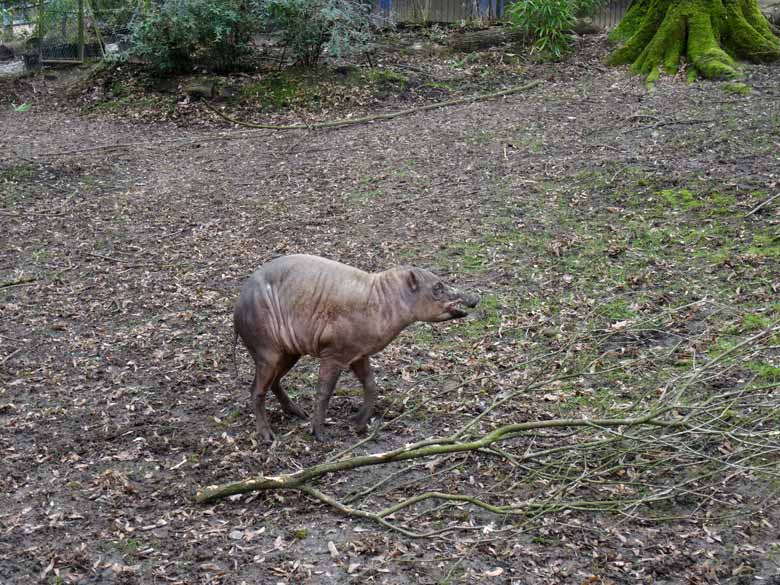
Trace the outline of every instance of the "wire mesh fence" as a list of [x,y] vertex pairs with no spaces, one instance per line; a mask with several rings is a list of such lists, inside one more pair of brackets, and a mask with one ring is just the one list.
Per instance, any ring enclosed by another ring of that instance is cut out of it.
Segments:
[[10,3],[0,0],[0,7],[3,17],[3,33],[10,38],[20,34],[28,38],[28,59],[44,63],[61,62],[82,62],[86,59],[102,57],[106,52],[117,51],[128,46],[133,23],[148,7],[148,0],[34,0]]

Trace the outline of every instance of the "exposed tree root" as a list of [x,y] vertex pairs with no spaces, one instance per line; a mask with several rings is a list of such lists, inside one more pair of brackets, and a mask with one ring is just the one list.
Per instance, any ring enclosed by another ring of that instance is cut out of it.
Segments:
[[334,128],[352,125],[388,120],[407,115],[452,106],[494,99],[528,90],[541,84],[542,80],[535,80],[519,86],[515,86],[502,91],[450,100],[388,113],[310,124],[276,125],[254,123],[237,120],[205,103],[209,110],[231,123],[249,128],[279,130],[302,130]]
[[768,62],[780,58],[780,40],[774,33],[770,24],[760,11],[756,0],[639,0],[633,3],[619,25],[611,35],[612,40],[625,42],[609,59],[611,64],[629,63],[633,71],[646,76],[648,83],[653,84],[662,70],[671,75],[677,74],[682,56],[687,58],[689,79],[699,76],[710,79],[728,79],[740,75],[735,59],[742,59],[754,62]]
[[[259,124],[237,120],[203,102],[207,109],[233,124],[254,129],[277,130],[298,130],[329,129],[393,119],[398,117],[455,105],[459,105],[494,99],[528,90],[541,84],[543,80],[534,80],[528,83],[501,91],[456,99],[393,112],[368,116],[310,124],[279,125]],[[94,154],[101,154],[112,151],[140,147],[150,148],[166,144],[170,144],[179,147],[189,144],[213,141],[225,141],[239,139],[250,139],[257,135],[251,131],[229,133],[221,132],[206,134],[193,139],[184,139],[176,138],[167,140],[151,141],[112,144],[73,150],[41,153],[35,155],[36,158]]]

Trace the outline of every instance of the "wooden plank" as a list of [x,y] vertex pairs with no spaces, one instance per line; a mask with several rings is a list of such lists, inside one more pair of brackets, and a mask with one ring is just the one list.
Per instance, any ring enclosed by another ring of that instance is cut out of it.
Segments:
[[[502,18],[505,10],[511,3],[507,0],[374,0],[374,13],[392,22],[407,23],[439,22],[444,23],[455,23],[473,18],[480,18],[488,22],[495,22]],[[632,0],[609,0],[592,18],[593,24],[597,26],[608,30],[614,28],[622,18]]]

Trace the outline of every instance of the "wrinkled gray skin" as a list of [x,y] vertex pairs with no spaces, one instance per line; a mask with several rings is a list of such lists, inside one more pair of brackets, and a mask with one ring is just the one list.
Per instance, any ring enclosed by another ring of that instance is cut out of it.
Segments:
[[280,385],[281,380],[303,354],[320,358],[318,392],[311,430],[318,440],[323,440],[325,413],[339,375],[349,367],[364,387],[364,403],[355,420],[356,430],[363,433],[374,411],[378,392],[368,357],[384,349],[404,328],[417,321],[440,322],[466,316],[465,307],[475,307],[479,300],[478,295],[463,293],[444,283],[432,273],[418,268],[396,268],[373,274],[316,256],[294,255],[275,259],[255,271],[243,287],[234,312],[234,326],[255,363],[256,369],[251,391],[258,436],[268,444],[274,439],[266,416],[265,401],[269,388],[278,399],[285,413],[303,418],[307,415],[292,402]]

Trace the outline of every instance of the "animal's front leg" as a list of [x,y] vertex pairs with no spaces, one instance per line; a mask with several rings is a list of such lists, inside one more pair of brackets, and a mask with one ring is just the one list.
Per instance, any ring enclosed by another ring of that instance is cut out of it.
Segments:
[[365,357],[351,364],[351,369],[363,386],[364,392],[364,400],[363,405],[354,420],[356,432],[363,434],[366,431],[367,425],[373,415],[379,390],[375,382],[372,369],[368,357]]
[[341,367],[334,363],[323,359],[320,364],[319,377],[319,385],[315,408],[312,420],[312,432],[315,438],[320,441],[324,441],[324,428],[325,414],[336,384],[341,372]]

